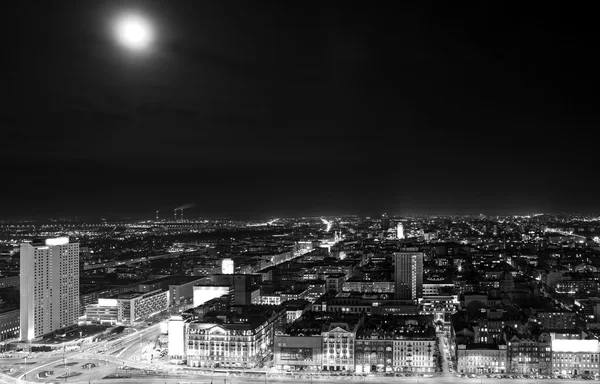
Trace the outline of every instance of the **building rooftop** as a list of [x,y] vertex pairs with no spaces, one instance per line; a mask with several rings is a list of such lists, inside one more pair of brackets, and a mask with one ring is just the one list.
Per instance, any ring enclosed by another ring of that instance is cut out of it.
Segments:
[[430,316],[406,316],[382,315],[369,317],[367,321],[362,325],[357,333],[357,339],[426,339],[430,340],[436,338],[436,332]]
[[203,276],[187,276],[184,275],[180,276],[172,276],[170,281],[169,284],[172,285],[179,285],[187,283],[204,278]]
[[163,282],[167,280],[171,279],[171,276],[166,276],[164,277],[163,277],[139,283],[141,285],[151,285]]
[[362,316],[353,314],[343,315],[335,313],[307,312],[287,328],[284,333],[291,336],[311,336],[320,335],[324,332],[328,331],[330,326],[334,323],[340,324],[341,323],[347,324],[351,330],[361,322]]
[[469,350],[499,350],[499,344],[497,343],[471,343],[466,345],[466,349]]

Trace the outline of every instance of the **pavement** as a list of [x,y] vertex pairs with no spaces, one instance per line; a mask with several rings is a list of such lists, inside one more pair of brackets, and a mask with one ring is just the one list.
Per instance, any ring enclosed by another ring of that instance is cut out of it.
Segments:
[[175,384],[240,384],[249,383],[288,384],[292,382],[297,383],[325,383],[340,382],[356,384],[388,384],[391,382],[398,382],[414,384],[432,384],[436,383],[449,384],[461,383],[468,384],[470,383],[475,384],[479,383],[496,384],[506,383],[517,384],[540,384],[545,383],[549,384],[568,383],[580,384],[587,383],[590,381],[562,380],[542,380],[538,381],[534,380],[478,379],[459,379],[455,377],[433,378],[429,379],[419,378],[357,378],[342,377],[322,379],[291,379],[269,378],[265,381],[265,378],[231,377],[215,376],[211,378],[209,375],[198,375],[193,377],[185,378],[144,377],[143,379],[139,377],[134,377],[126,379],[105,379],[100,382],[96,381],[77,381],[69,379],[66,383],[126,384],[139,383],[142,381],[146,384],[162,383]]

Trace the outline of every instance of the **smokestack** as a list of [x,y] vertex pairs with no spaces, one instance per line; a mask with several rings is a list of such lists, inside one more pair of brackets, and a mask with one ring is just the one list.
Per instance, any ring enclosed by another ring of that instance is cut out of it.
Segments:
[[174,221],[177,221],[177,209],[175,209],[174,212]]
[[156,213],[156,221],[159,221],[159,210],[157,210]]
[[180,220],[183,221],[183,216],[184,210],[182,209],[180,209]]

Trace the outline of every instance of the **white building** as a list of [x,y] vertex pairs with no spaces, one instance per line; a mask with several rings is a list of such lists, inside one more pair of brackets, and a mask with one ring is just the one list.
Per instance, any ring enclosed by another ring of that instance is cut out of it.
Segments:
[[405,238],[404,233],[403,224],[400,222],[398,222],[397,225],[397,239],[403,239]]
[[323,330],[322,335],[323,357],[323,369],[330,371],[344,371],[349,372],[355,370],[355,361],[354,357],[356,333],[358,329],[358,323],[354,327],[347,323],[332,323],[328,327]]
[[170,300],[169,299],[170,292],[159,289],[146,293],[135,292],[120,294],[117,299],[118,303],[118,317],[120,323],[127,324],[132,324],[138,321],[145,321],[152,316],[168,309]]
[[221,273],[224,274],[234,274],[235,268],[233,259],[229,258],[224,258],[226,259],[222,259],[221,263],[222,269]]
[[139,321],[145,321],[155,315],[168,309],[170,300],[170,292],[159,289],[149,292],[132,292],[124,293],[112,298],[99,298],[97,304],[91,304],[86,306],[85,313],[86,321],[94,323],[107,324],[133,324]]
[[21,340],[28,341],[57,330],[77,323],[79,315],[79,243],[69,243],[69,237],[50,238],[42,242],[24,243],[20,245],[20,336]]
[[575,340],[577,339],[567,340],[553,339],[551,343],[552,357],[552,373],[556,375],[578,375],[582,374],[591,375],[596,375],[600,374],[600,345],[599,341],[595,339],[587,340]]
[[168,355],[170,363],[181,364],[186,361],[185,334],[185,324],[186,324],[181,316],[172,316],[168,323]]

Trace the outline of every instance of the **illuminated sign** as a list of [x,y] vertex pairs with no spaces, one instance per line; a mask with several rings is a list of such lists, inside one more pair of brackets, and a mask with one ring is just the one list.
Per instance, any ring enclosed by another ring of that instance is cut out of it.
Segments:
[[99,298],[98,301],[98,305],[100,306],[113,307],[117,307],[118,305],[118,299],[104,298]]
[[556,340],[552,340],[552,352],[568,352],[581,353],[579,352],[588,353],[599,353],[599,340]]
[[59,238],[54,238],[46,239],[45,242],[46,245],[51,246],[64,245],[69,243],[69,238],[67,237],[57,237]]
[[230,288],[229,286],[193,286],[193,306],[196,307],[205,303],[213,299],[229,294]]

